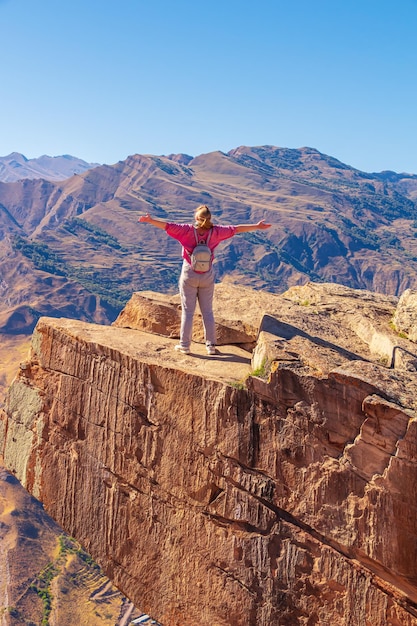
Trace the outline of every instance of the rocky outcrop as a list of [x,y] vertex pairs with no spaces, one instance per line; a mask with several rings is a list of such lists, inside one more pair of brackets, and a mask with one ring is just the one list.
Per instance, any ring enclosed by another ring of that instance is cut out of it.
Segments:
[[[225,327],[230,306],[230,329],[239,320],[250,342],[257,342],[253,354],[241,348],[242,341],[220,346],[216,357],[207,357],[197,341],[190,356],[174,353],[176,303],[155,297],[153,312],[151,293],[138,294],[116,326],[106,327],[63,319],[42,318],[34,331],[31,356],[10,389],[2,423],[1,438],[5,463],[32,493],[42,501],[47,511],[92,554],[119,588],[140,607],[166,626],[269,626],[273,624],[417,625],[417,522],[414,514],[417,494],[416,344],[397,334],[391,325],[398,299],[333,285],[308,284],[279,296],[223,285],[218,286],[215,305],[221,308]],[[153,315],[159,329],[140,329]],[[164,334],[163,314],[173,321]],[[140,313],[145,302],[148,314]]]
[[417,291],[415,290],[408,289],[401,295],[394,317],[394,323],[397,330],[405,335],[415,343],[417,340]]
[[[259,304],[259,295],[251,289],[237,288],[225,285],[217,285],[216,296],[214,310],[216,318],[216,345],[226,345],[235,344],[247,349],[254,348],[262,314],[258,308]],[[178,339],[180,335],[181,307],[179,295],[172,296],[150,292],[135,293],[112,325],[123,328],[133,328]],[[202,323],[202,316],[197,307],[193,327],[193,338],[195,342],[204,343],[204,335]],[[246,293],[246,313],[242,316],[241,308],[244,295]],[[270,293],[268,299],[272,302],[274,298]],[[235,303],[236,294],[239,294]]]

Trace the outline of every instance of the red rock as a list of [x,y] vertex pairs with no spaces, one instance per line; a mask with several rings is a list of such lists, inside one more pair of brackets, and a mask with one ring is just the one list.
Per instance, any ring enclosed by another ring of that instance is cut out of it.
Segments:
[[[372,295],[314,286],[322,301],[306,307],[285,296],[259,296],[269,316],[265,324],[264,376],[251,376],[248,353],[234,346],[222,347],[218,358],[205,358],[202,345],[193,346],[194,356],[178,355],[173,349],[176,340],[141,331],[43,317],[36,326],[30,363],[11,387],[3,419],[2,436],[5,463],[63,527],[83,544],[123,593],[166,626],[268,626],[272,624],[417,625],[417,527],[416,372],[384,366],[360,324],[355,326],[346,311],[350,305],[356,317],[368,309],[378,312],[378,332],[392,338],[391,320],[395,304]],[[242,324],[255,314],[247,308],[242,310]]]

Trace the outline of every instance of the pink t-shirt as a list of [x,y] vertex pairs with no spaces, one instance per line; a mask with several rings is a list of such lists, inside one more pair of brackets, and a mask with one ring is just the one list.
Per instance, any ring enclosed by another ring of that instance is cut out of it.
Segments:
[[[195,233],[194,235],[195,227],[191,224],[187,224],[167,223],[165,229],[167,234],[180,242],[182,246],[182,256],[187,262],[191,264],[190,256],[196,244]],[[236,234],[236,226],[230,225],[226,226],[218,225],[214,225],[210,231],[207,231],[207,235],[198,236],[200,242],[203,238],[205,240],[208,233],[211,232],[210,238],[208,244],[209,248],[213,251],[218,245],[222,241],[232,237]]]

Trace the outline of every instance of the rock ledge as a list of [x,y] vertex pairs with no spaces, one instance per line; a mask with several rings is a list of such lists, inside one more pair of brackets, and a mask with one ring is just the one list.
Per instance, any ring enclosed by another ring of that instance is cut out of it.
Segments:
[[197,328],[192,356],[177,354],[173,349],[178,326],[178,301],[148,293],[136,294],[112,328],[61,319],[41,318],[34,332],[30,358],[20,371],[9,392],[0,430],[4,463],[43,504],[48,513],[83,544],[124,594],[165,626],[268,626],[272,624],[417,625],[417,495],[416,345],[393,327],[398,299],[327,284],[307,284],[278,296],[221,284],[215,293],[220,336],[218,355],[207,358]]

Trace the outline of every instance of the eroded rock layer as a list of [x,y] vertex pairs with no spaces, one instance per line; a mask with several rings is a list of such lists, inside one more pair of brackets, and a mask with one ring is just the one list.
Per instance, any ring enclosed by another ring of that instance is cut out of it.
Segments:
[[[417,445],[415,343],[396,335],[391,321],[397,302],[384,297],[328,285],[308,285],[275,297],[243,290],[233,289],[233,302],[246,332],[260,315],[260,330],[253,355],[237,346],[223,345],[214,358],[205,356],[203,346],[196,343],[190,356],[176,354],[171,331],[156,335],[137,328],[104,327],[63,319],[41,318],[34,333],[31,356],[10,389],[1,432],[5,463],[69,533],[78,539],[125,594],[165,626],[269,626],[273,624],[417,625]],[[259,304],[257,312],[248,306],[252,296]],[[231,290],[219,286],[219,300]],[[406,359],[395,358],[395,350],[407,355]]]

